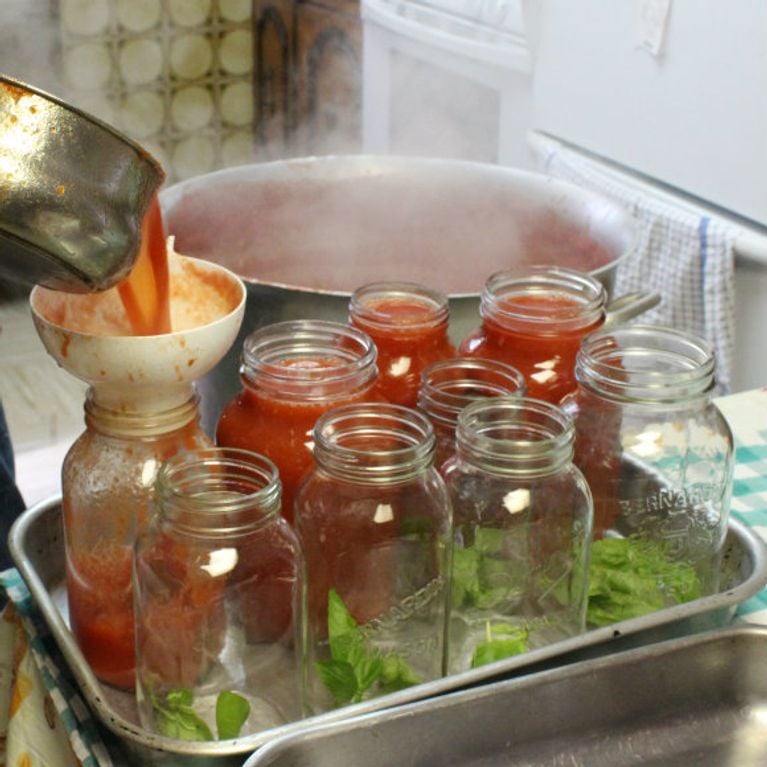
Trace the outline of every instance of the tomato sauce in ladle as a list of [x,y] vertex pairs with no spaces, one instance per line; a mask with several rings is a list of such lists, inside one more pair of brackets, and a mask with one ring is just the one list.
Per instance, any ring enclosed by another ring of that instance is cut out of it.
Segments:
[[143,221],[139,254],[129,275],[117,287],[119,296],[124,308],[134,336],[159,335],[171,332],[170,295],[170,283],[166,241],[161,211],[157,195],[154,195]]

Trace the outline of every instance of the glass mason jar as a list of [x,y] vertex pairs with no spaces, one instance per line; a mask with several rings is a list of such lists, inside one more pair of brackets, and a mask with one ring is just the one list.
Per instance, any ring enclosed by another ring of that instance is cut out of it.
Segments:
[[[594,498],[596,539],[611,539],[594,547],[597,554],[604,547],[629,546],[633,540],[641,547],[643,561],[653,556],[656,580],[662,581],[661,568],[670,575],[656,608],[660,608],[716,590],[720,565],[720,554],[727,530],[733,471],[733,441],[729,426],[712,400],[715,384],[715,359],[709,343],[690,334],[658,326],[634,325],[601,330],[586,338],[576,361],[577,391],[563,400],[562,406],[574,420],[576,428],[576,462],[586,476]],[[694,569],[692,580],[685,575],[684,567]],[[672,582],[685,585],[680,591]],[[615,543],[616,537],[629,542]],[[678,564],[668,569],[668,562]]]
[[275,464],[258,454],[237,449],[213,448],[173,458],[161,466],[155,485],[156,515],[137,541],[135,557],[135,599],[137,663],[137,699],[142,725],[163,735],[188,740],[220,740],[243,736],[297,719],[301,714],[301,603],[303,584],[303,562],[298,538],[280,514],[280,482]]
[[459,415],[455,459],[447,464],[445,475],[453,506],[455,531],[452,576],[452,598],[449,628],[449,671],[455,673],[546,645],[584,631],[588,589],[588,570],[592,517],[591,495],[582,474],[572,463],[575,433],[572,422],[561,409],[547,402],[521,397],[499,397],[472,402]]
[[148,522],[155,477],[160,464],[177,453],[210,446],[211,442],[200,426],[196,396],[178,406],[158,412],[119,411],[100,406],[90,390],[85,403],[86,429],[67,452],[62,469],[62,501],[69,617],[73,636],[94,673],[101,681],[123,688],[133,689],[135,677],[134,613],[131,574],[133,548],[137,534]]
[[451,509],[445,484],[433,465],[434,435],[428,420],[415,410],[384,403],[365,403],[336,408],[319,418],[314,431],[316,465],[297,493],[295,525],[304,549],[307,575],[307,700],[312,713],[355,702],[440,677],[445,671],[445,626],[449,584]]
[[469,404],[477,399],[508,395],[526,396],[526,388],[524,378],[518,370],[497,360],[465,357],[457,357],[452,359],[439,361],[431,364],[423,371],[418,398],[418,407],[429,419],[434,429],[436,440],[435,466],[443,472],[445,462],[453,456],[455,451],[455,432],[460,412]]
[[447,297],[440,292],[415,283],[399,282],[377,282],[360,287],[352,295],[349,306],[349,322],[366,332],[376,344],[378,354],[377,361],[379,371],[378,390],[385,401],[409,407],[415,407],[419,389],[421,372],[430,363],[454,356],[455,350],[448,338],[449,309]]
[[244,342],[240,372],[243,388],[223,409],[216,428],[216,444],[252,450],[269,458],[277,465],[282,483],[282,514],[292,522],[295,491],[302,477],[312,464],[313,428],[318,417],[332,407],[371,399],[378,374],[375,345],[366,333],[342,323],[313,320],[274,323],[250,334]]
[[463,340],[459,347],[460,355],[494,358],[512,365],[524,375],[529,396],[556,404],[575,387],[575,358],[582,339],[603,324],[606,316],[606,293],[602,285],[589,275],[558,267],[529,267],[524,269],[501,272],[490,277],[485,284],[480,303],[481,326]]

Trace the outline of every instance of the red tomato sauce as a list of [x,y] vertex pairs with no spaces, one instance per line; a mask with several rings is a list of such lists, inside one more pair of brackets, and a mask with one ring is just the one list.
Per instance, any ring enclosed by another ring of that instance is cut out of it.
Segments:
[[105,546],[97,553],[80,552],[74,557],[69,553],[66,570],[71,629],[81,651],[97,677],[103,681],[125,689],[132,689],[134,685],[135,655],[133,604],[131,583],[132,547],[114,544]]
[[497,304],[504,317],[485,317],[482,326],[463,340],[459,348],[459,354],[469,356],[491,358],[508,363],[518,369],[525,378],[528,396],[557,404],[566,394],[575,389],[575,361],[582,339],[589,333],[601,326],[604,321],[604,314],[597,320],[585,326],[572,320],[572,316],[580,305],[576,299],[562,294],[514,295],[500,300]]
[[377,389],[383,399],[389,402],[409,407],[416,407],[422,370],[431,363],[454,356],[455,351],[447,336],[447,319],[435,321],[435,307],[415,298],[391,297],[368,302],[365,306],[366,311],[375,317],[375,322],[357,314],[352,314],[351,323],[368,334],[373,339],[378,353],[377,362],[379,370]]
[[171,332],[170,297],[170,280],[165,236],[161,212],[158,199],[155,194],[151,202],[143,222],[140,248],[138,256],[128,277],[118,285],[118,292],[125,309],[134,335],[157,335]]
[[[313,428],[319,416],[333,407],[371,400],[373,384],[347,393],[337,392],[332,396],[315,399],[300,399],[298,395],[286,397],[278,391],[252,389],[247,385],[223,410],[217,424],[216,439],[217,445],[248,449],[268,457],[277,466],[282,484],[282,514],[289,522],[293,522],[293,505],[296,489],[312,464]],[[336,369],[332,360],[298,358],[280,363],[285,367],[308,369]],[[318,388],[322,386],[321,374],[317,376]]]

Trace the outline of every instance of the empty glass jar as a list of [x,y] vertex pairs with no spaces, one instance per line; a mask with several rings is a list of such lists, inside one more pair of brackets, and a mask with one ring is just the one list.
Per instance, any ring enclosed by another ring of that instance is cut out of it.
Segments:
[[445,666],[445,626],[449,581],[451,510],[446,486],[433,465],[434,435],[428,420],[415,410],[383,403],[365,403],[334,408],[319,419],[314,430],[314,468],[297,493],[295,525],[305,553],[307,578],[307,699],[312,713],[359,701],[442,676]]
[[[576,461],[590,484],[595,506],[595,538],[605,540],[594,548],[638,545],[644,557],[654,556],[654,572],[663,593],[656,607],[661,608],[717,589],[721,550],[727,530],[733,471],[733,442],[728,424],[712,400],[715,384],[715,358],[708,342],[691,334],[659,326],[635,325],[600,330],[585,339],[577,358],[576,373],[579,388],[561,403],[576,424]],[[664,585],[661,569],[669,575]],[[625,543],[606,543],[621,538]]]
[[303,584],[303,563],[298,540],[287,522],[280,516],[280,484],[275,464],[260,455],[244,450],[213,448],[171,459],[160,468],[155,487],[156,516],[137,541],[135,558],[136,667],[138,704],[142,725],[165,736],[186,740],[225,740],[293,721],[301,715],[301,603]]
[[427,415],[435,431],[436,443],[435,466],[441,470],[445,462],[452,457],[455,451],[455,432],[460,412],[471,402],[476,399],[507,395],[525,396],[526,390],[525,381],[521,373],[509,365],[492,359],[457,357],[430,364],[422,373],[418,401],[418,408]]
[[499,397],[473,402],[462,411],[458,419],[456,457],[444,470],[453,505],[455,529],[449,633],[449,670],[453,673],[512,656],[583,632],[587,603],[587,581],[592,518],[591,496],[582,474],[573,464],[574,427],[564,411],[545,401],[516,397]]

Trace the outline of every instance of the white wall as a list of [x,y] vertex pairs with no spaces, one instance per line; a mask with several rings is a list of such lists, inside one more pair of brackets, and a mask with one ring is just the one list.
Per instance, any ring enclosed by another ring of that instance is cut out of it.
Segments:
[[639,0],[529,0],[525,7],[534,38],[533,120],[537,128],[767,226],[767,2],[756,0],[671,0],[663,44],[657,56],[640,47]]
[[60,95],[62,84],[60,76],[60,66],[57,62],[56,54],[58,46],[58,24],[55,14],[53,0],[0,0],[0,73],[23,81],[38,88]]

